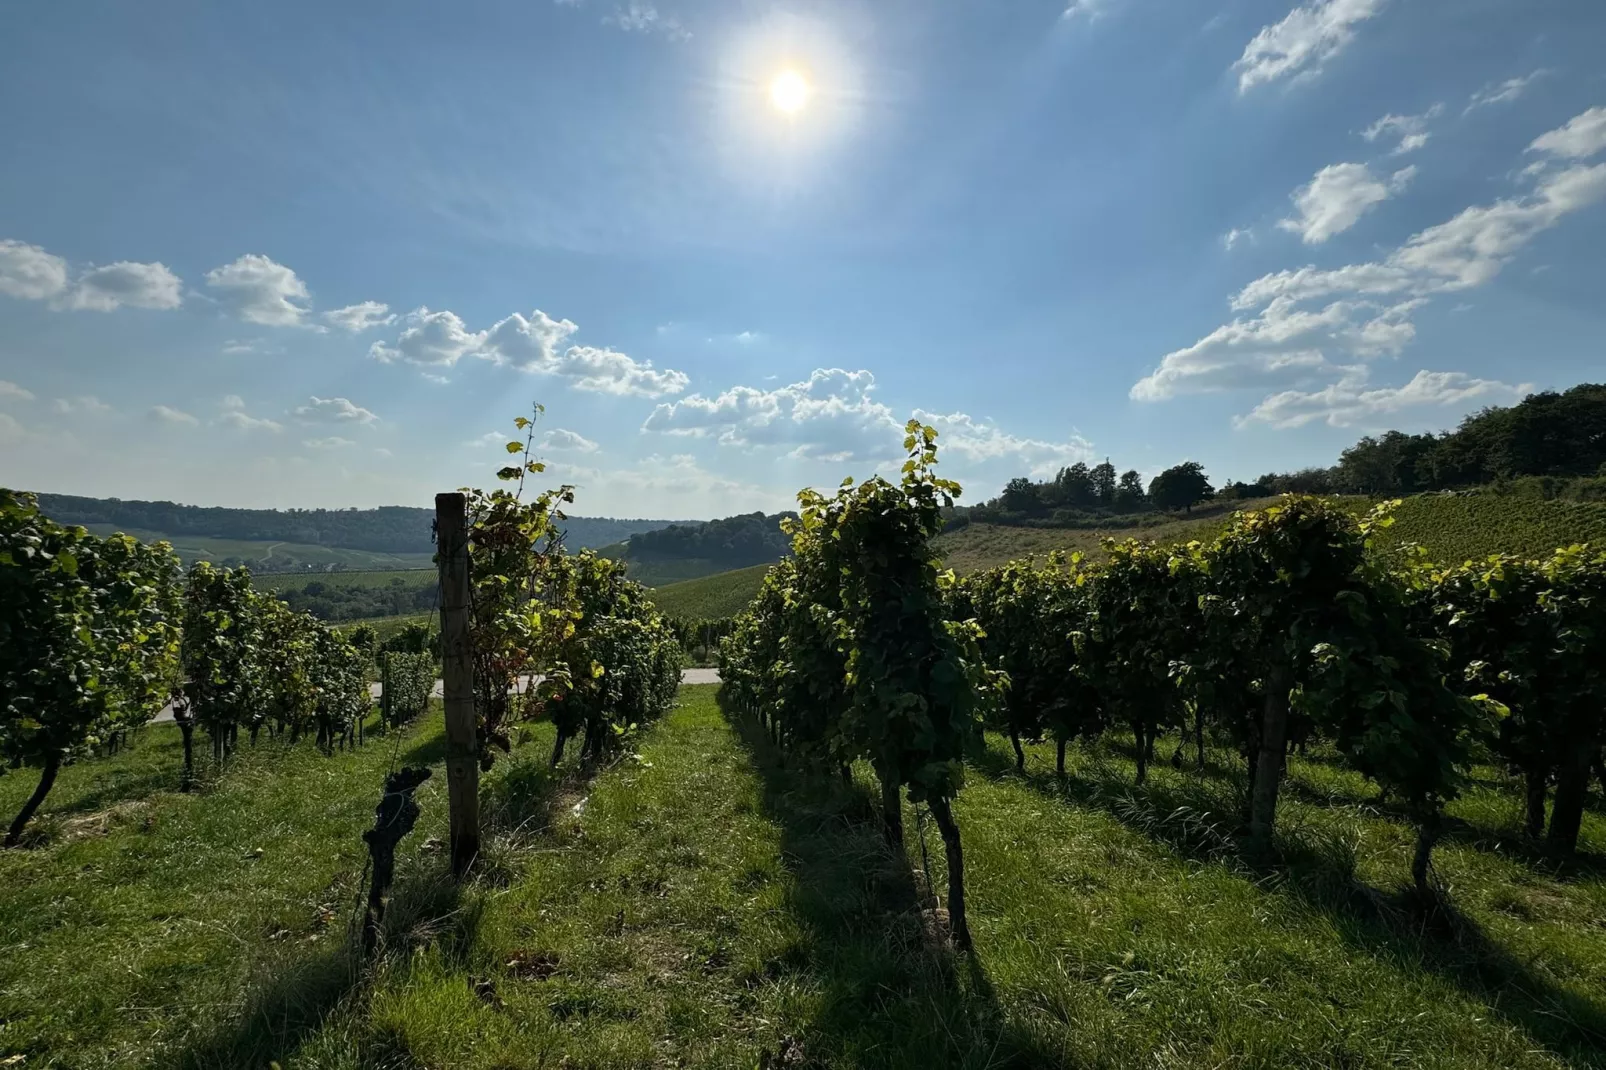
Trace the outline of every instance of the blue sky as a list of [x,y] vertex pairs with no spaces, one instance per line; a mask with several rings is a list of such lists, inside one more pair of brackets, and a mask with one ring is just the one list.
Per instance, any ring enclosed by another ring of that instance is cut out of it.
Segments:
[[[1195,458],[1219,481],[1330,461],[1364,432],[1448,428],[1468,411],[1606,375],[1606,8],[1596,0],[1074,0],[826,0],[788,5],[697,0],[532,0],[448,3],[7,4],[0,34],[0,485],[247,507],[426,504],[435,491],[489,479],[512,419],[539,398],[552,476],[578,484],[580,514],[681,518],[785,507],[798,487],[863,475],[897,456],[902,421],[919,414],[943,431],[944,467],[979,500],[1012,476],[1105,457],[1146,474]],[[807,86],[801,109],[781,111],[771,89],[789,71]]]

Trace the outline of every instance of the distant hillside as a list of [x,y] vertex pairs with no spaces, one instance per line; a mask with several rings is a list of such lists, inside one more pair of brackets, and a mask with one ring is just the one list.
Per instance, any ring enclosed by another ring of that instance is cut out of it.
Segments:
[[[132,534],[147,533],[179,544],[191,542],[199,552],[190,555],[273,563],[262,547],[233,547],[221,553],[195,540],[228,540],[238,543],[275,543],[358,551],[388,555],[425,555],[425,560],[391,558],[364,565],[334,561],[305,563],[388,568],[429,563],[433,509],[396,506],[362,510],[272,510],[190,506],[166,502],[89,498],[40,492],[40,508],[58,522],[84,525],[94,530],[124,530]],[[665,520],[570,517],[564,522],[566,544],[573,549],[602,547],[671,524]]]
[[732,616],[743,611],[752,600],[770,566],[761,564],[655,588],[650,594],[654,603],[665,615],[695,619],[707,619]]
[[632,579],[655,587],[757,565],[774,563],[790,552],[790,537],[781,530],[780,523],[787,513],[768,515],[757,512],[700,523],[680,523],[631,536],[628,541],[605,547],[599,553],[626,563]]

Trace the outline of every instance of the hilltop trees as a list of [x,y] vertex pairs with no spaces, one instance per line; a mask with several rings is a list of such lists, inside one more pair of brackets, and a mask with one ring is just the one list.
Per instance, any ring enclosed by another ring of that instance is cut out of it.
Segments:
[[1212,496],[1214,491],[1200,462],[1187,461],[1166,470],[1152,480],[1149,487],[1149,495],[1156,507],[1168,510],[1183,509],[1190,512],[1193,505]]

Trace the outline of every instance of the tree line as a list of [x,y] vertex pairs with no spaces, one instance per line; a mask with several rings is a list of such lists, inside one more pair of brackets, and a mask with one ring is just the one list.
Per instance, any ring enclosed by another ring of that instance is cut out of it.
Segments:
[[[367,509],[253,509],[193,506],[170,502],[91,498],[61,494],[37,493],[39,508],[59,523],[84,526],[99,525],[163,533],[168,536],[193,536],[267,542],[280,541],[388,553],[432,553],[432,509],[396,506]],[[670,523],[664,520],[564,517],[565,543],[572,548],[605,546]]]
[[1334,466],[1268,473],[1251,482],[1229,480],[1217,490],[1197,462],[1185,462],[1167,469],[1145,485],[1138,470],[1119,472],[1109,460],[1093,466],[1081,463],[1062,468],[1051,479],[1012,478],[997,496],[978,506],[950,509],[950,526],[974,521],[1041,526],[1109,526],[1108,519],[1157,511],[1187,511],[1205,499],[1250,500],[1285,494],[1355,494],[1384,497],[1485,486],[1531,497],[1606,500],[1606,385],[1582,383],[1563,392],[1534,392],[1512,407],[1491,406],[1466,417],[1454,431],[1417,434],[1394,431],[1364,437],[1343,452]]
[[790,538],[782,531],[781,523],[789,514],[766,515],[760,511],[694,524],[677,524],[632,535],[628,541],[627,558],[639,562],[697,559],[711,561],[723,571],[772,562],[790,553]]

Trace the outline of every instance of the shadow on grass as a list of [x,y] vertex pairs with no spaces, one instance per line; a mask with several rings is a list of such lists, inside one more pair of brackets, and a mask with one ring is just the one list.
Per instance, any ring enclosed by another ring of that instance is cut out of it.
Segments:
[[921,885],[906,860],[886,848],[877,817],[879,806],[864,786],[784,767],[761,726],[751,719],[728,713],[729,721],[762,781],[764,810],[782,832],[782,861],[795,880],[789,904],[808,934],[808,943],[772,967],[770,981],[782,981],[787,973],[808,973],[823,988],[818,1013],[792,1047],[765,1053],[760,1066],[833,1065],[864,1067],[1058,1067],[1066,1064],[1011,1028],[994,996],[983,965],[976,956],[955,957],[929,930],[930,913],[921,911]]
[[1198,777],[1134,785],[1127,771],[1097,763],[1061,778],[1050,772],[1016,772],[1011,754],[991,744],[970,763],[990,779],[1014,779],[1047,796],[1102,812],[1191,860],[1228,866],[1265,887],[1279,889],[1332,918],[1335,930],[1350,947],[1405,972],[1424,971],[1456,986],[1574,1065],[1606,1068],[1606,1007],[1551,982],[1489,937],[1478,923],[1442,896],[1424,904],[1413,891],[1383,892],[1357,879],[1355,845],[1340,835],[1313,835],[1285,823],[1278,831],[1275,863],[1252,864],[1240,808],[1241,791]]
[[[386,918],[384,942],[372,963],[362,957],[358,932],[360,916],[324,951],[295,958],[295,951],[264,962],[257,968],[262,977],[252,983],[240,1014],[202,1034],[181,1050],[165,1052],[151,1063],[152,1070],[180,1067],[184,1070],[233,1070],[244,1067],[265,1067],[292,1058],[334,1013],[362,1000],[372,976],[389,961],[405,963],[414,949],[428,945],[442,948],[447,961],[465,965],[482,917],[482,899],[463,896],[463,888],[434,863],[406,870],[394,888]],[[412,1065],[404,1052],[375,1050],[365,1065],[401,1068]]]

